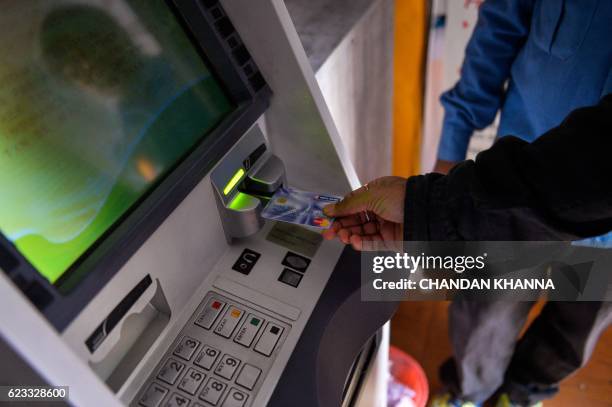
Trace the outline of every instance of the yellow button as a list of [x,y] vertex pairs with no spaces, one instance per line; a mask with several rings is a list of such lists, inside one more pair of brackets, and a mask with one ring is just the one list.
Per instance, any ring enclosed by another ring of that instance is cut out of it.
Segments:
[[242,312],[239,310],[235,309],[231,311],[231,316],[234,318],[238,318],[240,317]]

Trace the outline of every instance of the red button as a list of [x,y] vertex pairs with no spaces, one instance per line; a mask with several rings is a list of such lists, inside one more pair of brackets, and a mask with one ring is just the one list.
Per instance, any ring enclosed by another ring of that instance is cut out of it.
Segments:
[[213,303],[211,307],[214,309],[219,309],[221,307],[221,303],[217,301],[213,302]]

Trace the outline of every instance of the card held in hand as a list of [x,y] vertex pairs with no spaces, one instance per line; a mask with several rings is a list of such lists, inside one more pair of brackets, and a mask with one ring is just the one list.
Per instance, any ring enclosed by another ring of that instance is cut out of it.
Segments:
[[342,198],[335,196],[302,191],[289,187],[281,187],[273,196],[261,214],[264,218],[277,221],[285,222],[317,228],[322,229],[328,229],[334,220],[323,214],[323,207],[329,204],[339,202]]

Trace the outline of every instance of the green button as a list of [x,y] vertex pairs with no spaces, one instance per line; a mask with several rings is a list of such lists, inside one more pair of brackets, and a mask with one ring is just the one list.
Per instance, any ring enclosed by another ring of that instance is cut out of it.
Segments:
[[255,326],[259,325],[261,321],[257,318],[252,318],[251,320],[251,324]]

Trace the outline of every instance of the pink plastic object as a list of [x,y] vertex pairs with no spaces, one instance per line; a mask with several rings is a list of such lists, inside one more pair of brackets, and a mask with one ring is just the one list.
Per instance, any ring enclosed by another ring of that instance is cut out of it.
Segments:
[[[398,406],[402,405],[399,399],[409,397],[415,407],[425,407],[428,399],[429,389],[427,378],[420,364],[413,358],[401,350],[393,346],[390,346],[389,355],[390,365],[389,396],[389,406]],[[401,384],[404,389],[398,390],[398,384]]]

